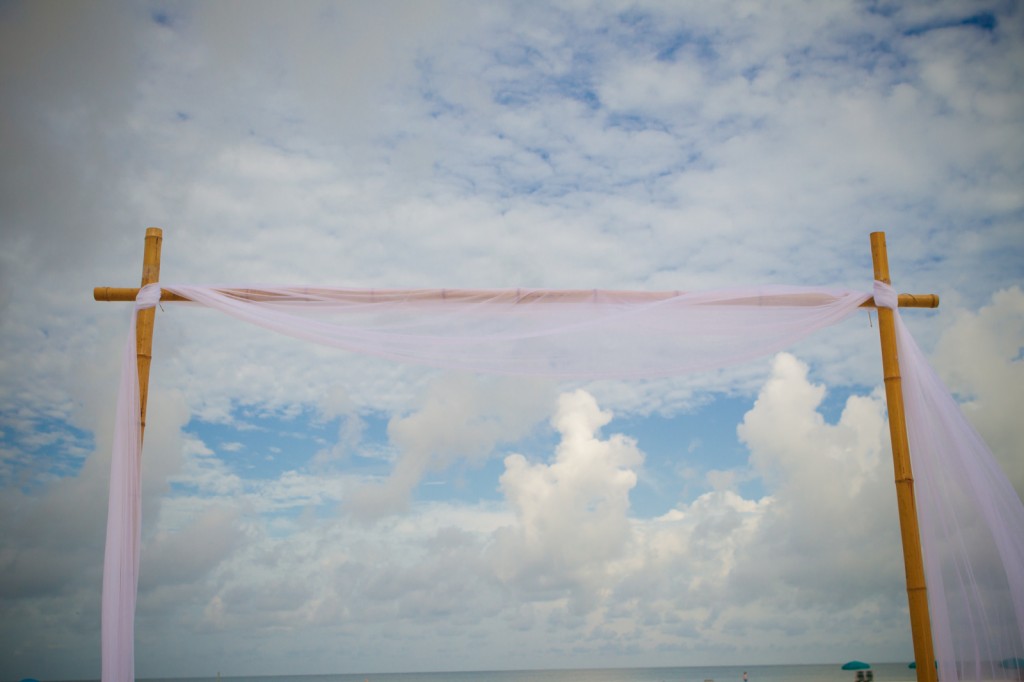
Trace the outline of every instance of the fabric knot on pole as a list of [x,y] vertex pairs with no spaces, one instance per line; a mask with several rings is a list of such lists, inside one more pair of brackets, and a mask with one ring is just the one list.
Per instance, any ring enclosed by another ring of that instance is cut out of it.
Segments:
[[155,307],[160,300],[161,296],[161,288],[159,283],[152,283],[144,286],[140,289],[135,301],[136,309],[141,310]]
[[897,309],[899,304],[898,296],[894,289],[889,284],[875,279],[874,284],[874,300],[876,308]]

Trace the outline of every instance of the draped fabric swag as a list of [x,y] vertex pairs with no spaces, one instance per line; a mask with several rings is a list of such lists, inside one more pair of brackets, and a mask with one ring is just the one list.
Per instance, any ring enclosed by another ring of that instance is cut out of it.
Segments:
[[[367,290],[295,287],[250,289],[152,284],[139,291],[123,356],[112,459],[102,603],[102,682],[134,681],[134,619],[139,567],[141,445],[134,313],[157,304],[163,290],[245,321],[304,340],[406,362],[482,372],[582,379],[659,377],[721,368],[777,352],[824,328],[845,320],[873,295],[877,306],[897,309],[897,298],[890,286],[876,281],[872,292],[778,286],[721,290],[702,293],[514,290]],[[984,442],[968,423],[910,335],[896,310],[897,335],[934,641],[940,679],[944,681],[1006,678],[1002,660],[1024,657],[1024,505]]]

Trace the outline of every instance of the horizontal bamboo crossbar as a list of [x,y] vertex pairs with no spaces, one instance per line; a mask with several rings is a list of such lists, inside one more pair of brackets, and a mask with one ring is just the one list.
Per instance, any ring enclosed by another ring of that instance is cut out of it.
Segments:
[[[357,303],[383,302],[407,300],[426,301],[453,301],[462,300],[478,302],[482,299],[501,302],[525,303],[542,300],[548,302],[575,302],[606,296],[622,302],[660,301],[678,296],[684,292],[674,291],[650,292],[634,292],[599,290],[525,290],[437,289],[388,289],[348,290],[313,288],[288,288],[288,295],[278,291],[254,289],[232,289],[233,296],[240,299],[265,302],[308,301],[343,301]],[[778,295],[736,300],[736,304],[749,302],[761,305],[815,305],[823,302],[823,296],[811,294]],[[95,301],[135,301],[140,288],[95,287],[94,296]],[[900,308],[938,308],[940,298],[935,294],[903,294],[897,295]],[[162,291],[160,301],[186,302],[190,299],[168,291]],[[867,308],[876,308],[873,298],[860,305]]]

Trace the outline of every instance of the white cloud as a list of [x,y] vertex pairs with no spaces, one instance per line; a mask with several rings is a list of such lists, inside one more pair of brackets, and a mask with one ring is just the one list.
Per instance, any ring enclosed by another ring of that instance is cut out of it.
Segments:
[[429,471],[445,471],[459,461],[471,466],[480,466],[500,444],[515,442],[527,436],[542,417],[553,387],[549,382],[507,379],[482,379],[469,375],[442,375],[425,390],[415,411],[408,415],[392,417],[388,425],[388,442],[397,449],[397,458],[387,478],[383,481],[366,485],[353,491],[345,504],[347,510],[363,518],[373,518],[407,509],[411,493]]
[[629,494],[637,482],[636,470],[643,462],[643,456],[631,439],[617,434],[605,442],[597,437],[598,429],[610,421],[612,414],[600,411],[593,397],[582,390],[560,396],[557,411],[551,421],[562,437],[553,462],[532,464],[520,453],[506,457],[500,488],[516,516],[515,524],[498,532],[493,550],[496,572],[502,580],[529,595],[561,595],[569,591],[573,612],[586,613],[594,608],[616,562],[623,559],[629,544],[630,530],[628,520]]
[[201,579],[232,552],[241,539],[237,522],[238,510],[222,506],[215,506],[206,510],[187,527],[158,532],[145,547],[145,563],[140,566],[140,591],[144,594],[155,588],[195,583]]
[[955,313],[955,321],[943,334],[936,347],[935,365],[951,389],[962,397],[964,411],[992,450],[1003,469],[1020,494],[1024,497],[1024,461],[1021,456],[1021,444],[1024,440],[1024,424],[1019,417],[1019,408],[1024,402],[1024,292],[1015,287],[994,293],[990,303],[976,312],[960,310]]
[[750,465],[759,476],[771,482],[772,495],[777,499],[763,525],[764,535],[748,550],[760,559],[738,578],[800,587],[803,600],[823,600],[823,605],[848,608],[865,594],[876,595],[886,581],[893,581],[899,558],[895,493],[889,461],[888,432],[884,416],[884,401],[881,395],[849,397],[837,424],[827,423],[818,411],[826,388],[808,383],[806,366],[786,353],[775,359],[772,378],[763,387],[754,406],[738,429],[739,436],[751,450]]
[[[263,669],[301,643],[311,665],[334,668],[345,663],[368,671],[396,666],[385,640],[429,661],[431,647],[466,661],[508,660],[509,645],[536,647],[539,664],[572,661],[570,646],[592,659],[616,650],[628,662],[673,661],[657,651],[698,651],[726,663],[739,645],[766,661],[788,661],[812,640],[821,655],[841,656],[851,637],[896,658],[907,645],[891,476],[888,472],[881,398],[852,396],[837,423],[829,425],[818,412],[825,388],[808,383],[807,367],[782,354],[739,430],[751,450],[751,468],[767,484],[769,496],[746,500],[731,484],[749,474],[742,471],[714,472],[717,488],[656,518],[641,521],[629,512],[644,455],[629,436],[599,433],[611,418],[586,391],[563,393],[551,421],[561,439],[551,456],[509,455],[500,482],[505,501],[501,506],[417,504],[407,513],[368,525],[316,511],[355,482],[292,471],[266,484],[211,497],[207,474],[189,468],[212,457],[200,442],[180,442],[181,451],[192,452],[177,482],[204,486],[202,498],[179,493],[163,500],[146,544],[139,622],[139,658],[156,667],[171,665],[167,647],[189,650],[195,669],[215,664],[222,646],[239,638],[262,643],[246,654],[251,670]],[[462,639],[472,630],[473,645]]]

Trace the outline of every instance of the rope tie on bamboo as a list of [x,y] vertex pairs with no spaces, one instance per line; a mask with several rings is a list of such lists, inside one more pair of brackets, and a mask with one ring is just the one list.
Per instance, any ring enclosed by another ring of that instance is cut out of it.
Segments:
[[890,285],[875,279],[874,284],[874,300],[876,308],[886,308],[894,310],[898,308],[899,302],[898,295]]
[[135,304],[137,310],[153,308],[157,305],[160,300],[161,294],[161,288],[159,283],[151,283],[142,287],[136,297]]

